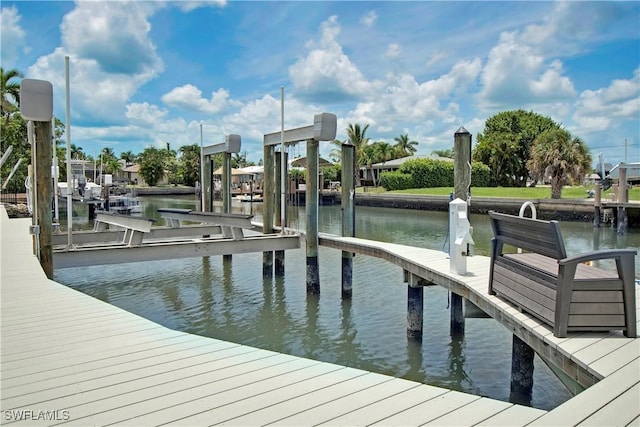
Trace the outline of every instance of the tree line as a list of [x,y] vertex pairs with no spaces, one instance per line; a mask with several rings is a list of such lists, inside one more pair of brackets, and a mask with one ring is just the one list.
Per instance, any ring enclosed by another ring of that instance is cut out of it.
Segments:
[[[531,111],[513,110],[498,113],[486,120],[483,131],[478,134],[472,152],[472,161],[486,165],[488,172],[481,168],[475,168],[488,176],[479,180],[489,186],[520,187],[546,181],[551,184],[552,198],[560,198],[563,186],[581,182],[585,174],[591,171],[591,156],[584,142],[550,118]],[[174,150],[166,142],[166,148],[146,147],[142,153],[122,152],[118,158],[111,147],[104,147],[94,158],[74,144],[70,145],[71,158],[95,162],[96,166],[105,173],[117,174],[124,165],[140,164],[139,172],[148,185],[154,186],[166,176],[171,184],[195,185],[199,178],[200,166],[200,147],[196,144],[187,145]],[[21,192],[30,160],[30,148],[26,138],[26,122],[19,113],[19,99],[21,71],[0,69],[0,115],[0,148],[3,153],[13,145],[12,159],[24,158],[23,164],[7,187],[8,191]],[[347,138],[343,141],[334,140],[330,156],[334,161],[339,162],[341,145],[347,143],[354,145],[357,169],[369,169],[374,180],[373,165],[413,155],[417,152],[417,142],[404,133],[394,138],[394,144],[384,141],[371,141],[366,134],[370,124],[350,123],[346,129]],[[56,143],[56,153],[62,177],[66,175],[66,147],[63,138],[64,124],[55,117],[53,137]],[[246,153],[236,153],[232,158],[232,167],[237,168],[255,165],[247,160]],[[339,180],[339,166],[324,171],[325,179]],[[442,157],[453,157],[455,153],[450,148],[431,152]],[[7,177],[15,161],[5,163],[0,171],[0,176]],[[413,181],[398,178],[386,181],[402,182],[402,186],[413,185]],[[415,165],[410,163],[401,173],[415,173]],[[360,175],[356,172],[356,185],[361,185]]]

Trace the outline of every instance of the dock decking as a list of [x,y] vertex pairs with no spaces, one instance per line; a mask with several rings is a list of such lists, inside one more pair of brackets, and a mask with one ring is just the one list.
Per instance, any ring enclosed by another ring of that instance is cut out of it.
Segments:
[[[511,425],[640,424],[640,340],[602,334],[575,334],[565,339],[555,339],[548,329],[509,309],[507,304],[488,294],[484,305],[493,306],[522,331],[543,336],[546,342],[557,340],[556,349],[602,381],[550,412],[332,364],[296,357],[171,330],[47,279],[33,254],[28,229],[31,219],[9,220],[0,207],[1,233],[1,413],[3,425],[268,425]],[[424,269],[425,273],[438,264],[435,252],[375,242],[343,241],[375,256],[395,253],[397,264],[410,271]],[[467,282],[469,298],[481,300],[483,257],[470,258],[472,278],[443,274],[452,289]]]

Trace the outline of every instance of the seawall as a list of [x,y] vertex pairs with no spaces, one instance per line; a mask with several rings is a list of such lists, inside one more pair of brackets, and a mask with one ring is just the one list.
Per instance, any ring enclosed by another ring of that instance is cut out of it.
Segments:
[[[538,218],[547,220],[554,219],[576,221],[594,221],[594,199],[535,199],[480,197],[472,197],[470,207],[471,213],[485,214],[490,210],[494,210],[515,215],[519,214],[520,207],[527,201],[532,202],[536,208]],[[357,193],[355,199],[356,205],[364,206],[443,211],[448,211],[449,197],[444,196],[378,193]],[[637,207],[627,209],[629,228],[640,228],[640,203],[636,203]],[[615,212],[609,209],[610,213],[615,216]],[[526,216],[530,215],[527,208]]]

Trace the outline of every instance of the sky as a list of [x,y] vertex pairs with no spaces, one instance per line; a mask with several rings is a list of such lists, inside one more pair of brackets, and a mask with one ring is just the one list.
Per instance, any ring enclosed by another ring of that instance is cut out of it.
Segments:
[[[284,87],[284,129],[312,125],[315,113],[328,112],[338,116],[337,139],[344,140],[349,123],[368,124],[367,138],[392,143],[401,133],[418,142],[418,155],[430,155],[435,150],[452,148],[455,131],[462,125],[473,135],[473,145],[488,118],[501,111],[522,109],[550,117],[587,143],[596,164],[600,152],[609,163],[640,161],[640,2],[460,1],[174,1],[1,1],[1,64],[4,70],[17,69],[27,78],[49,80],[54,86],[54,114],[65,122],[65,56],[69,57],[71,142],[93,156],[104,147],[140,154],[148,146],[177,149],[184,145],[202,143],[208,145],[224,142],[226,134],[239,134],[248,160],[258,163],[263,158],[262,137],[281,129],[281,87]],[[305,155],[305,143],[289,148],[290,156]],[[327,158],[332,147],[328,142],[320,144],[320,154]]]

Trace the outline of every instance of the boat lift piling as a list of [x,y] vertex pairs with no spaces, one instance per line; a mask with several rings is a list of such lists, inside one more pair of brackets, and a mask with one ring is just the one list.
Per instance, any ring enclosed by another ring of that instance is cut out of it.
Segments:
[[[213,188],[213,184],[211,181],[212,174],[211,161],[212,156],[218,154],[223,154],[223,160],[222,189],[221,193],[223,201],[223,213],[227,214],[231,214],[231,157],[232,153],[239,153],[241,148],[241,139],[240,135],[234,134],[230,134],[225,137],[225,142],[204,147],[201,147],[201,157],[204,161],[202,170],[205,175],[201,177],[202,187],[201,192],[209,188]],[[207,197],[203,198],[204,202],[202,207],[212,212],[212,197],[208,190],[204,194],[210,195],[207,201]],[[222,256],[224,261],[229,261],[233,258],[231,254],[226,254]]]
[[[263,194],[263,234],[269,234],[273,233],[274,204],[275,200],[274,186],[275,176],[274,166],[275,162],[275,147],[272,145],[264,145],[264,171]],[[273,277],[273,272],[274,254],[273,250],[263,251],[263,277]]]
[[52,176],[51,172],[53,150],[51,142],[52,138],[53,96],[53,87],[50,81],[30,79],[22,79],[20,87],[20,113],[25,120],[30,120],[35,130],[30,134],[35,136],[35,141],[29,138],[32,142],[32,156],[33,182],[35,189],[33,193],[35,210],[33,216],[33,224],[30,231],[35,237],[35,252],[45,273],[50,280],[53,276],[52,229],[52,216],[51,209],[53,193],[51,188]]
[[[347,237],[355,237],[355,195],[354,182],[355,160],[355,146],[349,142],[342,143],[341,150],[342,163],[341,178],[341,198],[342,220],[342,236]],[[352,275],[353,253],[346,251],[342,251],[341,263],[342,267],[342,298],[350,298],[352,295]]]
[[[287,189],[286,174],[281,174],[275,173],[276,181],[275,194],[280,194],[284,199],[284,203],[280,202],[275,204],[276,209],[275,220],[275,225],[281,228],[283,235],[288,223],[288,218],[286,210],[286,197]],[[274,254],[274,268],[276,276],[283,276],[285,272],[285,250],[277,250]],[[283,167],[286,169],[288,158],[288,154],[282,149],[275,153],[275,171],[281,171]]]
[[[307,143],[306,202],[306,241],[307,267],[306,282],[308,294],[320,294],[318,258],[318,150],[320,141],[332,141],[336,137],[337,119],[335,115],[330,113],[321,113],[314,116],[314,123],[309,126],[280,131],[264,135],[264,162],[265,170],[264,179],[265,189],[263,208],[264,227],[272,227],[275,197],[275,186],[274,149],[275,145],[281,145],[284,152],[284,147],[304,141]],[[263,275],[269,268],[269,257],[266,252],[263,257]],[[271,264],[273,254],[271,251]]]

